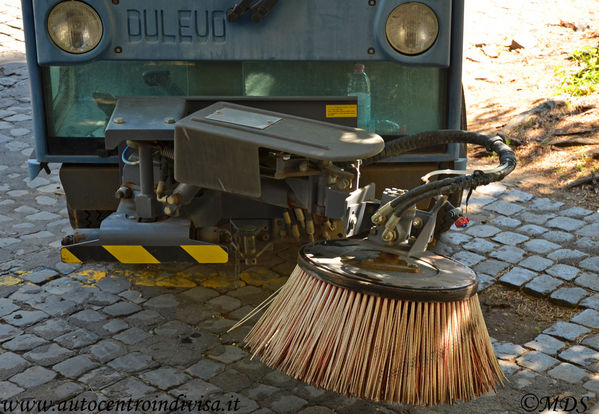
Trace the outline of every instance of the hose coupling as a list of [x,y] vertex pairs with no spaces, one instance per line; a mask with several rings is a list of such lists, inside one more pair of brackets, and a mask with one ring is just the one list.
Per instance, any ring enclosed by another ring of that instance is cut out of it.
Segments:
[[378,226],[382,225],[386,220],[388,215],[392,213],[394,208],[393,207],[390,202],[389,202],[379,208],[371,217],[371,219],[372,223]]

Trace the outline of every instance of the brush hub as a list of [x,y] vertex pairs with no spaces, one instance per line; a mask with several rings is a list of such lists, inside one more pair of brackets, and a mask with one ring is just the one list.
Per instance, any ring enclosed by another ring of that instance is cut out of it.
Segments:
[[475,294],[478,286],[478,278],[472,269],[456,261],[427,251],[415,257],[408,257],[406,251],[387,247],[365,240],[333,240],[308,244],[301,247],[299,254],[298,264],[306,272],[323,281],[359,292],[402,300],[437,302],[446,302],[463,300]]

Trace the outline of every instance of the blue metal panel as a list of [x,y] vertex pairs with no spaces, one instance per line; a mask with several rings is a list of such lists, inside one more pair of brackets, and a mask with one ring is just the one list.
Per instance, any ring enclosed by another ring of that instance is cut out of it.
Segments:
[[77,55],[68,54],[54,45],[47,34],[46,23],[50,9],[61,0],[33,0],[38,49],[37,54],[39,64],[70,64],[98,59],[107,60],[302,60],[352,60],[366,62],[376,60],[391,60],[406,64],[448,67],[451,37],[451,16],[452,0],[418,0],[432,7],[439,19],[439,36],[434,45],[425,53],[415,56],[402,55],[389,47],[385,34],[385,25],[388,14],[397,6],[411,0],[378,0],[373,7],[365,0],[324,0],[280,1],[260,24],[253,24],[247,15],[235,23],[226,22],[226,10],[238,0],[172,0],[168,2],[157,0],[130,0],[113,3],[105,0],[87,0],[101,17],[104,25],[104,35],[99,45],[88,53]]
[[38,161],[46,161],[44,157],[47,151],[46,130],[44,112],[44,105],[41,90],[42,90],[40,69],[37,63],[36,54],[36,40],[33,22],[33,12],[32,5],[30,0],[22,0],[22,10],[26,48],[26,53],[30,83],[30,89],[32,93],[32,107],[33,125],[35,141],[35,150]]
[[[40,65],[52,63],[76,64],[96,60],[118,60],[122,59],[155,60],[183,59],[198,60],[241,60],[253,55],[253,59],[342,60],[352,60],[366,62],[370,60],[390,60],[408,64],[449,67],[447,127],[455,128],[459,119],[459,91],[461,87],[461,55],[464,0],[419,0],[431,7],[439,17],[440,33],[437,41],[430,50],[419,56],[410,57],[399,54],[388,45],[384,33],[384,25],[389,12],[407,0],[378,0],[373,8],[365,0],[289,1],[279,2],[272,12],[262,23],[255,25],[247,19],[231,24],[224,22],[224,10],[234,4],[236,0],[175,0],[168,3],[168,10],[188,11],[192,13],[177,13],[174,19],[168,13],[162,14],[159,1],[130,0],[114,6],[110,1],[92,0],[87,1],[102,15],[105,33],[98,47],[87,54],[71,55],[60,50],[50,40],[46,31],[46,21],[49,10],[61,0],[22,0],[22,7],[32,94],[33,117],[37,158],[39,162],[106,163],[117,163],[117,157],[48,155],[47,150],[45,116]],[[195,16],[197,11],[210,26],[201,30],[187,27],[188,16]],[[152,26],[148,17],[159,16],[158,39],[152,39]],[[457,159],[457,146],[453,146],[443,158]],[[137,11],[143,18],[145,9],[146,22],[141,22],[141,29],[136,29]],[[122,54],[114,53],[115,46],[122,47]],[[417,160],[410,157],[401,160],[408,162]],[[368,54],[368,48],[374,48],[374,55]],[[261,42],[265,37],[273,42]],[[192,39],[185,38],[191,33]]]
[[[448,94],[448,114],[447,129],[461,129],[462,93],[463,32],[464,22],[464,0],[454,0],[454,12],[452,18],[452,45],[450,55],[450,64]],[[467,162],[466,158],[460,158],[460,144],[449,144],[448,151],[456,161],[456,169],[465,169]]]
[[[43,99],[42,79],[40,67],[37,58],[37,43],[36,34],[34,28],[34,12],[31,0],[22,0],[22,10],[24,29],[26,48],[26,53],[32,96],[32,106],[33,124],[35,143],[35,150],[37,161],[42,162],[60,162],[83,163],[118,163],[118,157],[103,158],[94,156],[76,156],[48,155],[47,140],[47,133],[45,119],[45,109]],[[34,164],[31,168],[36,168]]]
[[[449,77],[448,81],[447,126],[448,129],[460,129],[462,104],[462,70],[463,48],[464,6],[464,0],[453,0],[450,26],[451,34],[450,56]],[[449,144],[446,154],[407,154],[387,160],[389,162],[430,162],[455,161],[455,169],[466,169],[467,162],[466,158],[460,158],[460,144]]]
[[35,159],[30,158],[28,161],[28,172],[30,180],[32,180],[36,178],[39,174],[43,168],[41,163]]

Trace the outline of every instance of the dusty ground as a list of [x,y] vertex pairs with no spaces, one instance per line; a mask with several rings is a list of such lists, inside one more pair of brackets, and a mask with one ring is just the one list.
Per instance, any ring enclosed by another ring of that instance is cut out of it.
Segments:
[[506,341],[521,344],[531,341],[546,329],[558,321],[568,321],[578,312],[570,308],[561,307],[548,302],[546,298],[536,298],[517,290],[509,289],[504,285],[496,284],[479,293],[479,298],[487,327],[491,336],[500,341]]
[[[520,163],[518,169],[508,178],[507,183],[515,183],[523,190],[594,210],[599,209],[599,183],[566,190],[564,186],[593,172],[599,176],[599,159],[592,157],[592,150],[599,150],[599,93],[581,98],[557,94],[561,79],[555,75],[555,69],[576,70],[576,65],[569,58],[573,51],[584,46],[596,46],[599,42],[599,0],[561,0],[553,2],[534,0],[467,0],[464,54],[464,83],[468,113],[469,129],[489,133],[504,133],[516,148]],[[497,162],[482,151],[470,149],[471,166],[479,167]],[[538,107],[549,100],[555,107],[542,110],[531,116],[517,116]],[[582,139],[587,145],[560,146],[571,139]]]
[[[572,52],[581,47],[599,45],[599,0],[560,0],[553,2],[534,0],[466,0],[463,84],[465,89],[469,130],[487,133],[499,133],[509,138],[519,160],[518,168],[505,181],[525,191],[596,211],[599,209],[599,185],[587,185],[564,190],[566,185],[593,172],[599,177],[599,159],[588,154],[595,150],[599,151],[599,92],[584,98],[558,94],[561,78],[555,75],[556,68],[575,71],[577,66],[570,58]],[[558,320],[569,320],[573,311],[500,285],[495,285],[481,293],[480,301],[491,335],[497,339],[525,343]],[[470,169],[496,164],[497,159],[477,148],[469,148]],[[560,142],[580,139],[592,145],[560,146]],[[540,107],[537,114],[520,115]]]

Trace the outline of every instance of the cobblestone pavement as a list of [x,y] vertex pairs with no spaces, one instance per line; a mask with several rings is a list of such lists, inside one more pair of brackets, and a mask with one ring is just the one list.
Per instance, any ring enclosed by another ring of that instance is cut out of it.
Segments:
[[[472,402],[425,409],[373,403],[347,398],[310,387],[269,369],[250,356],[239,344],[249,327],[226,334],[228,328],[282,284],[293,269],[296,251],[292,246],[265,258],[259,266],[244,271],[238,278],[229,267],[199,266],[159,267],[112,265],[68,265],[59,263],[59,240],[70,231],[57,165],[51,165],[52,173],[29,181],[25,163],[33,148],[30,102],[18,8],[3,0],[0,30],[0,196],[0,400],[45,399],[55,401],[141,398],[173,401],[182,393],[190,399],[208,398],[222,400],[224,404],[238,399],[239,412],[361,413],[365,412],[438,413],[503,413],[524,412],[520,405],[528,392],[540,396],[574,395],[582,412],[581,398],[587,397],[588,412],[599,412],[596,400],[599,387],[599,213],[540,198],[497,184],[478,189],[469,204],[473,226],[445,234],[437,250],[475,268],[482,280],[481,289],[499,282],[562,305],[575,306],[579,310],[573,319],[554,324],[529,343],[494,342],[497,354],[509,380],[504,388]],[[142,407],[135,412],[153,412]]]

